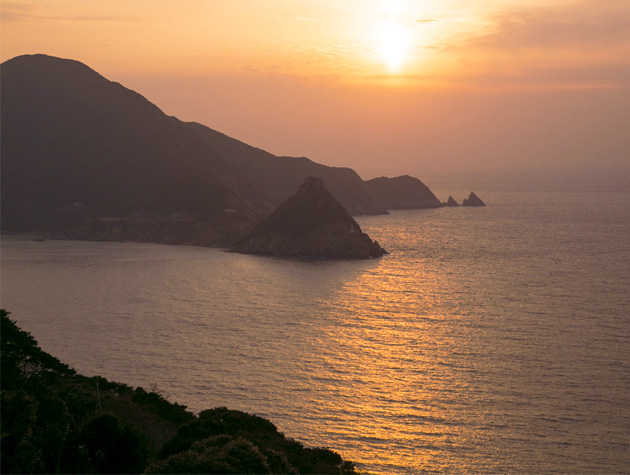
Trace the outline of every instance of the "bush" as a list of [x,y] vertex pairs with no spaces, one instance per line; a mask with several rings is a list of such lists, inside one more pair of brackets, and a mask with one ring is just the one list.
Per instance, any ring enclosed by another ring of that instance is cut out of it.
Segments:
[[89,460],[95,473],[114,474],[138,473],[143,471],[147,457],[146,445],[138,432],[128,425],[120,424],[116,416],[105,414],[96,417],[87,423],[81,434],[81,440],[87,448]]
[[191,445],[190,449],[173,455],[149,467],[145,473],[162,473],[166,474],[189,473],[228,474],[244,474],[248,473],[261,474],[272,474],[267,459],[257,447],[250,442],[240,437],[235,438],[227,435],[220,435],[207,438],[196,442]]

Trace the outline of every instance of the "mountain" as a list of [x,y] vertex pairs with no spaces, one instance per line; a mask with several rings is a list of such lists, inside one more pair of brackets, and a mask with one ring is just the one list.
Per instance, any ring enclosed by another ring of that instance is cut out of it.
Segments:
[[259,219],[259,212],[230,188],[227,179],[231,171],[210,153],[205,145],[185,123],[166,115],[140,95],[104,78],[80,62],[39,55],[17,57],[2,64],[1,88],[2,152],[2,230],[41,231],[69,237],[142,240],[153,232],[161,233],[163,242],[186,242],[213,245],[240,234]]
[[296,188],[309,176],[316,176],[322,178],[333,195],[352,215],[383,214],[387,211],[383,208],[375,205],[370,195],[365,188],[363,181],[355,171],[349,168],[331,167],[316,163],[305,157],[278,157],[260,149],[252,147],[200,124],[190,122],[189,126],[198,133],[208,146],[214,156],[231,165],[244,180],[233,185],[240,195],[247,197],[255,202],[262,201],[262,211],[267,214],[275,209],[280,203],[293,194]]
[[365,188],[375,204],[379,207],[385,209],[414,209],[437,208],[441,206],[440,202],[427,186],[418,179],[407,175],[392,178],[380,177],[365,181]]
[[235,252],[292,257],[327,258],[347,258],[352,259],[374,257],[378,257],[386,253],[377,242],[371,240],[337,200],[325,189],[322,178],[309,177],[300,187],[295,195],[286,200],[271,214],[265,218],[250,232],[243,237],[231,250]]
[[31,231],[84,239],[121,239],[223,246],[234,241],[291,194],[306,177],[314,174],[326,178],[343,203],[354,213],[376,214],[383,211],[375,206],[363,188],[363,182],[353,170],[323,166],[304,158],[276,157],[198,124],[186,123],[165,114],[139,94],[105,78],[80,62],[43,55],[27,55],[14,58],[2,64],[1,86],[2,156],[2,231]]
[[364,182],[354,170],[321,165],[303,157],[278,157],[197,123],[187,123],[166,115],[141,95],[105,78],[87,66],[77,61],[37,54],[16,57],[1,64],[1,109],[2,141],[1,206],[3,231],[30,232],[75,239],[125,240],[221,246],[229,246],[291,195],[308,176],[323,178],[331,194],[352,215],[386,213],[387,208],[432,207],[431,192],[418,180],[410,177],[382,178]]

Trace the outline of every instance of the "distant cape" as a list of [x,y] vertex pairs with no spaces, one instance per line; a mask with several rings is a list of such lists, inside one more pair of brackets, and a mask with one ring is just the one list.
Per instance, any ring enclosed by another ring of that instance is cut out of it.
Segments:
[[438,208],[441,204],[439,200],[427,186],[418,179],[407,175],[394,178],[381,177],[372,179],[365,182],[366,189],[377,206],[386,209],[419,209]]

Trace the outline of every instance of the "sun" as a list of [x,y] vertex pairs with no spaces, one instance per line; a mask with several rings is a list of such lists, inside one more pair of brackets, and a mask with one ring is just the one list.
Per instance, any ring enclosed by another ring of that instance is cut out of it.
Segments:
[[405,20],[405,14],[407,9],[402,1],[398,0],[388,0],[381,11],[379,16],[377,41],[379,42],[380,55],[389,73],[399,73],[407,58],[412,38],[409,26]]
[[409,45],[409,33],[405,25],[395,18],[386,18],[382,21],[380,36],[380,44],[381,54],[387,68],[390,73],[399,73],[407,56]]

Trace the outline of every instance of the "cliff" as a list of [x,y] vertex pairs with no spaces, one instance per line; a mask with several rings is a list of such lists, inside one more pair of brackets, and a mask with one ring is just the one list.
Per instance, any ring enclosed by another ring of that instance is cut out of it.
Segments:
[[300,187],[295,195],[286,200],[271,214],[265,218],[250,232],[231,248],[232,252],[293,257],[354,259],[378,257],[386,253],[377,242],[371,240],[337,200],[324,188],[323,180],[310,176]]

